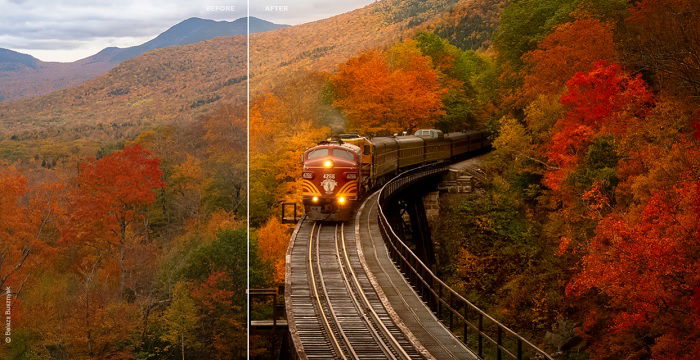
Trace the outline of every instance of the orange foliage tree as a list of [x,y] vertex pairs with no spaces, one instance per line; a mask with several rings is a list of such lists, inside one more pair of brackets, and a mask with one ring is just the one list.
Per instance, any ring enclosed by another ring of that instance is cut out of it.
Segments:
[[533,100],[538,94],[557,94],[561,93],[567,80],[577,72],[589,71],[592,64],[598,61],[613,61],[616,57],[615,48],[611,26],[596,19],[580,19],[559,26],[539,43],[537,49],[525,54],[523,59],[529,70],[524,79],[523,91],[526,99]]
[[265,147],[269,147],[278,132],[285,122],[284,115],[287,110],[283,102],[276,96],[270,93],[267,93],[255,99],[251,105],[250,114],[250,129],[252,129],[250,136],[251,140],[251,147],[250,152],[254,154],[265,152]]
[[275,274],[275,281],[279,283],[284,282],[285,270],[285,256],[290,235],[288,226],[281,224],[278,218],[273,216],[268,220],[266,224],[257,231],[258,239],[258,244],[261,258],[273,266]]
[[211,357],[215,359],[228,359],[242,357],[241,349],[245,349],[245,339],[239,335],[245,330],[245,326],[235,317],[230,315],[232,307],[237,313],[242,309],[233,303],[234,292],[228,289],[232,280],[226,272],[212,272],[208,277],[194,288],[192,292],[192,297],[198,304],[202,315],[203,331],[207,332],[208,338],[212,340],[212,345],[215,352]]
[[172,167],[172,173],[169,182],[169,184],[176,196],[177,201],[173,205],[180,209],[179,213],[187,217],[194,217],[199,214],[203,188],[203,184],[205,178],[201,160],[187,153],[183,162]]
[[207,116],[204,126],[207,153],[206,160],[207,175],[203,187],[205,188],[204,201],[207,208],[212,209],[221,208],[239,213],[245,212],[244,206],[245,192],[245,174],[246,162],[240,160],[245,158],[246,144],[246,119],[245,104],[239,103],[229,104],[225,103],[219,106]]
[[26,280],[31,269],[39,263],[45,255],[50,255],[55,240],[52,235],[63,215],[62,188],[61,184],[42,184],[30,189],[27,179],[23,176],[13,167],[0,167],[0,270],[0,287],[4,289],[9,285],[15,294],[19,293]]
[[301,155],[306,148],[327,137],[329,128],[318,126],[316,116],[319,116],[321,106],[318,97],[323,82],[315,76],[311,76],[305,83],[291,83],[278,95],[267,93],[254,99],[251,108],[251,162],[250,166],[251,176],[251,223],[255,226],[262,226],[280,201],[301,201]]
[[438,77],[429,57],[422,55],[413,42],[407,42],[398,46],[388,53],[378,50],[372,50],[350,59],[347,63],[339,65],[339,70],[331,79],[336,92],[335,106],[344,111],[348,118],[349,128],[366,133],[374,133],[384,130],[395,132],[430,126],[439,116],[444,115],[444,108],[441,97],[447,91],[439,85]]

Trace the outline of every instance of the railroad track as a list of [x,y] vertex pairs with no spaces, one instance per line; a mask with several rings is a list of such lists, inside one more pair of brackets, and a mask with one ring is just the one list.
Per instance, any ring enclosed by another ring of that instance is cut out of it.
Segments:
[[359,260],[353,224],[318,222],[311,222],[304,220],[298,228],[290,255],[296,268],[292,273],[290,298],[292,307],[288,316],[294,322],[292,333],[296,346],[304,349],[296,349],[302,358],[369,359],[420,359],[424,358],[391,319],[370,282]]

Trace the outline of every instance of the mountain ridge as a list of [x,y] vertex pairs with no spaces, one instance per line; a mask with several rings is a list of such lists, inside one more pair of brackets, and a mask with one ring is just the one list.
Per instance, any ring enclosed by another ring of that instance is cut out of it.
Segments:
[[[81,83],[109,70],[124,61],[142,54],[148,51],[171,46],[181,46],[223,36],[231,36],[245,33],[247,25],[245,17],[230,21],[220,21],[191,17],[172,26],[152,39],[139,45],[121,48],[117,47],[107,47],[95,54],[75,61],[66,63],[54,62],[45,62],[28,55],[8,49],[0,49],[0,102],[42,95]],[[287,27],[287,25],[276,24],[262,19],[251,17],[250,32],[263,32]]]
[[41,61],[33,56],[15,51],[8,49],[0,48],[0,71],[11,71],[11,66],[17,66],[17,64],[23,65],[28,67],[35,68]]

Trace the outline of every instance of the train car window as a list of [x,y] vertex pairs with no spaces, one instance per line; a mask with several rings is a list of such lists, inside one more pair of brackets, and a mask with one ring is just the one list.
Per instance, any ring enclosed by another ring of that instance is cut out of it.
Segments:
[[363,153],[363,155],[370,155],[371,151],[371,149],[369,145],[364,145],[363,150],[364,148]]
[[311,151],[307,156],[307,159],[311,160],[316,159],[323,157],[325,157],[329,155],[329,150],[327,149],[319,149]]
[[354,154],[348,151],[341,149],[334,149],[333,152],[333,156],[339,158],[347,160],[355,160],[355,158]]

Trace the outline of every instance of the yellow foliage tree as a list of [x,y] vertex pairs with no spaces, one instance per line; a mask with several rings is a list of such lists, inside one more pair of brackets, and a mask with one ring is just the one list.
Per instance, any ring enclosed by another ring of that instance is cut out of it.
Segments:
[[165,311],[163,320],[167,331],[162,335],[162,339],[167,342],[180,348],[181,358],[185,360],[185,349],[196,344],[196,340],[194,337],[199,321],[198,311],[193,299],[190,297],[188,288],[184,282],[177,282],[174,288],[171,303],[167,310]]

